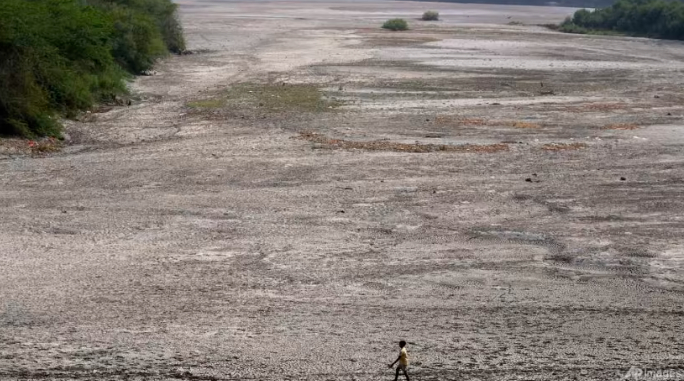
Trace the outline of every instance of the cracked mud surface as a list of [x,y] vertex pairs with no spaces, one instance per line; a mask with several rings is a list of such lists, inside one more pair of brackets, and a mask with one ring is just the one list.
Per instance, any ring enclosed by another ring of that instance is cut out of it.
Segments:
[[[643,39],[563,35],[533,26],[505,25],[511,21],[539,24],[561,21],[573,9],[445,4],[434,4],[444,21],[426,24],[415,20],[429,5],[409,2],[251,2],[183,0],[181,12],[193,54],[164,60],[154,76],[138,78],[132,86],[139,101],[67,125],[71,141],[61,152],[29,157],[6,150],[0,160],[0,379],[58,379],[377,380],[394,378],[386,365],[395,359],[398,339],[408,340],[414,380],[607,380],[620,378],[631,368],[683,368],[684,329],[684,184],[682,63],[684,44]],[[413,30],[394,34],[377,28],[387,17],[407,17]],[[470,151],[462,147],[506,146],[503,150]]]

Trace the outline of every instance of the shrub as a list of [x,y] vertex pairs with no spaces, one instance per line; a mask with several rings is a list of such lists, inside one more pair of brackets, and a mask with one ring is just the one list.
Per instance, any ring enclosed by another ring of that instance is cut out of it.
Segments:
[[563,23],[558,29],[559,31],[567,33],[584,34],[588,33],[588,30],[585,28],[577,25],[571,22],[569,23]]
[[398,18],[394,18],[396,19],[391,19],[385,22],[382,26],[382,28],[394,31],[401,31],[408,30],[408,24],[406,20]]
[[120,7],[113,7],[109,12],[114,23],[115,31],[112,37],[112,54],[115,60],[125,69],[134,74],[139,74],[152,68],[155,61],[168,53],[160,31],[156,26],[155,21],[148,15],[134,11],[128,8]]
[[88,0],[88,4],[107,10],[115,22],[116,34],[113,39],[113,53],[116,60],[129,71],[136,74],[149,70],[155,61],[169,52],[182,53],[186,48],[182,28],[177,15],[177,5],[168,0]]
[[541,24],[537,25],[546,28],[550,30],[556,31],[560,29],[560,25],[559,24],[547,23],[545,24]]
[[427,21],[438,21],[439,19],[439,13],[436,11],[427,11],[423,14],[422,19],[422,20]]
[[135,13],[145,15],[155,24],[160,36],[168,51],[175,53],[182,53],[186,48],[182,27],[178,18],[177,11],[177,5],[169,0],[87,0],[89,4],[104,8],[122,7],[130,10]]
[[78,111],[90,107],[99,98],[126,91],[123,79],[127,76],[115,63],[111,55],[108,39],[113,30],[113,25],[104,13],[94,8],[81,6],[72,1],[60,0],[27,1],[23,0],[2,0],[0,4],[0,57],[0,134],[30,136],[59,135],[58,115],[72,116]]
[[543,260],[558,262],[566,263],[570,263],[574,262],[575,258],[576,257],[569,253],[553,253],[545,256]]

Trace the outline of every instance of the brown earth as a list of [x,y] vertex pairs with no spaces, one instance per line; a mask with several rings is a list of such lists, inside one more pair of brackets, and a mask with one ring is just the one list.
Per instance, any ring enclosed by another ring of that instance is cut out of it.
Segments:
[[[160,62],[156,74],[133,82],[134,105],[103,110],[67,124],[68,143],[58,152],[4,140],[0,163],[0,379],[60,379],[377,380],[394,378],[387,365],[397,357],[397,340],[407,339],[414,380],[619,380],[629,368],[684,368],[684,242],[683,44],[630,38],[565,35],[530,25],[559,22],[573,9],[367,1],[345,2],[183,1],[181,11],[192,53]],[[407,17],[412,29],[398,34],[377,29],[390,17]],[[439,10],[443,21],[431,23],[416,20],[427,8]]]

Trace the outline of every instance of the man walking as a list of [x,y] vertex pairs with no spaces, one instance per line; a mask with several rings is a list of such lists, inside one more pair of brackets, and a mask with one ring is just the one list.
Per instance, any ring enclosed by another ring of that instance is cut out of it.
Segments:
[[393,363],[389,365],[389,368],[392,368],[397,361],[399,364],[397,367],[395,377],[395,381],[398,381],[400,371],[402,371],[407,381],[410,381],[408,375],[407,370],[409,363],[407,350],[405,349],[406,343],[403,339],[399,343],[400,349],[401,347],[400,353],[397,359]]

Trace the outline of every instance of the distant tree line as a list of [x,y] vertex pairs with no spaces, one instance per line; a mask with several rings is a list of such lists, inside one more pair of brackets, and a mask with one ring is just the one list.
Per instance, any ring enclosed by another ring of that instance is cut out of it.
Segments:
[[684,5],[681,1],[645,0],[619,0],[611,6],[591,11],[584,9],[577,11],[572,18],[568,19],[560,26],[559,30],[572,33],[616,33],[664,39],[684,40]]
[[179,53],[186,49],[182,29],[176,13],[176,5],[169,0],[0,0],[0,135],[41,136],[60,136],[59,117],[73,117],[80,111],[90,109],[96,102],[111,101],[127,92],[126,80],[132,76],[150,70],[155,61],[171,52]]
[[518,5],[545,6],[552,6],[581,8],[591,8],[606,7],[612,5],[615,0],[417,0],[420,1],[428,1],[432,2],[434,1],[454,3],[464,3],[487,4]]

